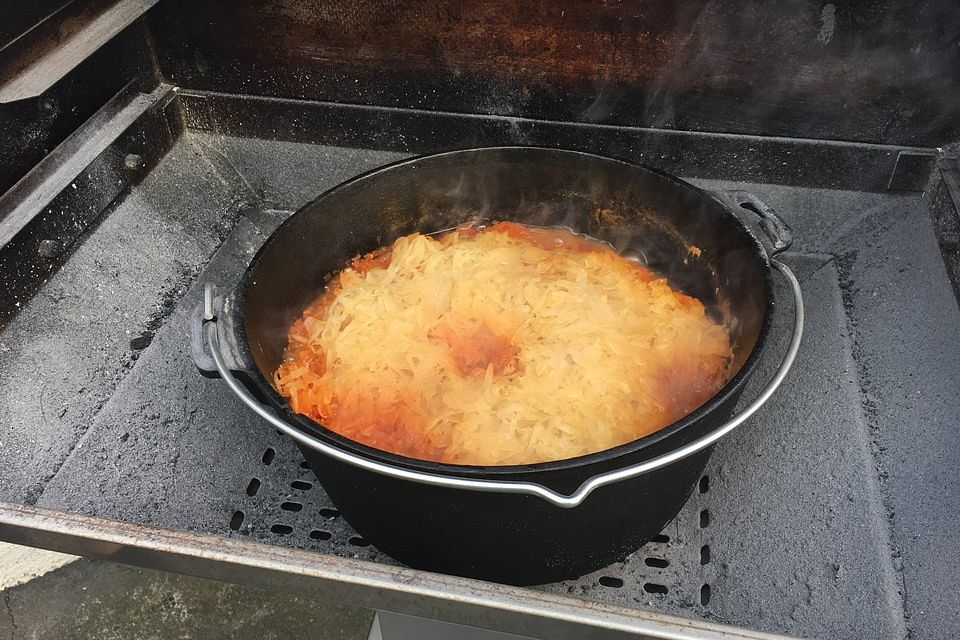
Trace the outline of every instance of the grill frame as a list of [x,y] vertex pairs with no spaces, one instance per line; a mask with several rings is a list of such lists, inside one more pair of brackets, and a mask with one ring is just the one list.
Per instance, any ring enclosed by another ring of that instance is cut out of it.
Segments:
[[[410,579],[409,570],[386,569],[381,563],[360,566],[362,579],[348,573],[339,573],[341,566],[334,556],[320,555],[307,562],[309,569],[294,568],[294,556],[300,563],[304,557],[274,543],[266,553],[269,557],[283,560],[279,566],[271,566],[271,580],[261,583],[283,588],[301,590],[304,584],[316,581],[312,588],[322,589],[325,594],[335,592],[352,602],[374,606],[387,606],[395,597],[401,599],[404,612],[457,622],[516,632],[519,627],[502,628],[494,618],[507,614],[506,620],[529,626],[531,635],[548,636],[556,632],[556,637],[573,637],[574,631],[581,632],[586,628],[597,629],[599,633],[618,633],[628,628],[632,634],[646,633],[648,637],[661,637],[668,633],[708,634],[716,631],[710,623],[670,621],[668,627],[653,631],[643,625],[651,621],[662,621],[661,614],[650,613],[647,607],[663,611],[656,601],[645,602],[632,599],[632,595],[616,601],[626,605],[618,607],[615,623],[593,617],[592,608],[580,616],[584,601],[578,595],[589,597],[589,593],[564,595],[560,600],[559,614],[542,615],[544,611],[534,606],[545,598],[540,591],[523,590],[519,596],[504,596],[498,584],[488,592],[485,585],[467,583],[474,594],[478,588],[498,605],[482,610],[473,600],[463,607],[446,589],[450,582],[446,577],[429,574],[417,574],[415,584],[429,586],[428,604],[413,603],[409,585],[402,582]],[[201,569],[191,568],[193,560],[200,561],[208,552],[222,559],[227,546],[220,537],[195,536],[188,531],[193,526],[187,521],[147,514],[132,507],[129,511],[110,511],[120,506],[116,496],[99,496],[99,501],[80,495],[54,495],[52,487],[42,498],[40,503],[48,506],[59,505],[56,513],[31,509],[27,506],[5,505],[0,515],[0,538],[64,551],[109,558],[120,561],[198,574]],[[216,163],[216,156],[222,152],[226,157],[213,172],[229,172],[230,165],[235,165],[236,175],[221,174],[221,180],[229,184],[225,189],[246,202],[260,202],[260,208],[281,208],[287,212],[267,215],[284,216],[312,194],[317,185],[303,181],[303,176],[295,176],[288,182],[284,182],[283,172],[290,169],[266,166],[279,160],[263,156],[255,161],[265,164],[260,175],[253,168],[251,156],[263,155],[263,143],[253,140],[234,140],[216,135],[205,137],[188,127],[187,132],[188,142],[208,149],[208,162]],[[801,245],[798,249],[809,263],[806,276],[835,269],[839,274],[838,289],[832,290],[838,297],[842,296],[841,323],[851,321],[851,327],[843,331],[854,333],[858,330],[854,320],[865,302],[857,299],[856,283],[867,276],[857,274],[856,256],[850,255],[851,250],[867,251],[870,247],[836,245],[836,238],[823,233],[808,223],[799,235]],[[788,187],[768,187],[782,200],[809,197],[817,210],[816,202],[851,202],[851,211],[874,208],[882,212],[893,210],[890,203],[913,202],[904,196],[856,194],[840,195],[817,191],[792,190]],[[241,546],[238,553],[230,556],[228,561],[234,568],[202,566],[203,575],[236,581],[255,581],[260,579],[259,551],[264,549]],[[157,158],[157,169],[147,168],[142,176],[130,181],[113,207],[120,206],[133,195],[139,197],[143,195],[138,187],[139,180],[159,180],[157,172],[169,171],[167,161]],[[715,548],[707,579],[703,584],[711,584],[715,598],[724,596],[723,588],[718,586],[730,570],[722,566],[723,554],[719,552],[723,545]],[[179,296],[178,292],[167,304],[171,306],[160,312],[147,330],[159,336],[166,324],[177,318],[177,312],[172,307]],[[712,522],[717,522],[719,526],[707,528],[710,536],[729,534],[729,524],[737,515],[710,508]],[[864,242],[871,240],[881,245],[892,242],[890,228],[881,226],[868,227],[862,235]],[[169,132],[169,121],[163,121],[159,125],[138,121],[148,132],[157,131],[157,137],[134,137],[134,143],[143,144],[143,140],[164,140]],[[927,213],[924,204],[911,205],[909,220],[914,228],[926,233],[928,223],[920,216]],[[732,487],[713,479],[727,477],[732,472],[721,465],[709,471],[713,488],[729,494]],[[377,592],[356,585],[372,575],[383,576],[385,569],[390,577],[387,583],[379,583]],[[176,538],[178,551],[171,556],[163,549],[157,549],[150,541],[159,537],[167,540]],[[856,354],[875,347],[878,336],[869,337],[849,342]],[[877,150],[869,149],[867,155],[859,155],[862,149],[845,147],[850,162],[863,161]],[[102,518],[76,515],[85,511],[118,517],[128,522],[118,523]],[[901,569],[893,568],[893,586],[885,586],[895,598],[899,593],[895,581],[902,580]],[[64,191],[71,190],[72,178],[83,174],[89,165],[81,165],[62,185]],[[108,145],[98,162],[115,159],[118,147]],[[217,526],[228,531],[229,514],[225,511],[219,515]],[[163,111],[180,109],[179,98],[164,103]],[[336,151],[337,158],[365,152],[341,149]],[[852,360],[850,375],[856,377],[862,365]],[[58,258],[69,268],[72,253],[68,251]],[[308,157],[310,145],[290,145]],[[208,531],[216,529],[210,522],[198,522],[196,526]],[[739,630],[745,637],[763,637],[760,632]],[[532,617],[515,618],[508,612],[521,610]],[[287,147],[280,145],[266,147],[279,153],[281,158]],[[178,171],[190,165],[181,158],[175,160]],[[143,524],[160,524],[168,530],[159,532]],[[68,460],[61,473],[76,472]],[[84,446],[72,452],[71,458],[84,455]],[[186,143],[167,140],[166,148]],[[348,163],[342,170],[349,174],[356,171]],[[119,135],[124,131],[116,131],[117,138],[129,146],[129,141]],[[686,608],[687,614],[700,616],[695,608]],[[243,492],[247,486],[237,482],[236,492]],[[84,246],[82,235],[76,249],[80,252]],[[20,299],[23,306],[30,307],[32,301]],[[625,595],[631,590],[620,588],[616,593]],[[373,594],[385,594],[389,597],[377,600]],[[88,186],[78,183],[81,188],[96,188],[96,182]],[[332,172],[331,165],[324,165],[323,171]],[[84,444],[86,448],[97,444],[95,440]],[[109,135],[109,131],[99,130],[97,135]],[[319,579],[320,571],[332,571]],[[780,210],[797,211],[803,207],[789,208]],[[624,580],[629,585],[628,577],[614,575]],[[882,157],[888,157],[888,151],[884,149]],[[909,271],[910,277],[914,277],[917,271]],[[607,605],[597,605],[606,612]],[[256,243],[255,239],[246,239],[248,243]],[[932,303],[932,299],[924,298],[925,303]],[[601,592],[609,595],[610,587]],[[30,502],[30,496],[19,500]],[[556,587],[562,593],[566,586]],[[133,153],[138,147],[128,147]],[[882,529],[880,535],[890,535]],[[131,366],[137,364],[134,356]],[[202,171],[195,166],[192,171]],[[172,174],[163,179],[169,181]],[[772,606],[768,600],[764,606]]]
[[708,622],[696,621],[532,592],[522,589],[398,568],[245,542],[227,541],[214,536],[152,528],[93,517],[62,514],[32,507],[0,503],[0,532],[9,542],[197,576],[235,583],[295,592],[301,596],[345,600],[360,605],[502,632],[570,640],[588,635],[603,640],[688,638],[698,640],[719,640],[736,637],[752,640],[790,640],[787,636],[752,631]]

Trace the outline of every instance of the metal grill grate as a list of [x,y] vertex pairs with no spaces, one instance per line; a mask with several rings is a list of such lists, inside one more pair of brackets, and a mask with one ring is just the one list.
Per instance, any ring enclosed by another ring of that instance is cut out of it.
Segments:
[[544,586],[546,590],[570,594],[589,599],[636,607],[642,606],[656,610],[678,611],[694,609],[702,616],[709,602],[711,586],[707,582],[707,566],[710,562],[709,531],[708,517],[709,477],[703,476],[698,487],[676,518],[665,527],[661,534],[622,562],[614,564],[576,580]]
[[343,556],[392,564],[397,563],[370,545],[345,522],[295,446],[281,434],[275,433],[269,446],[262,451],[257,461],[249,467],[255,470],[243,487],[237,487],[229,522],[230,534],[251,537],[266,542]]
[[[247,536],[265,542],[395,565],[399,564],[369,544],[342,518],[294,444],[276,431],[251,467],[255,471],[231,497],[233,508],[227,524],[231,536]],[[538,587],[544,590],[629,606],[690,613],[692,607],[704,616],[711,596],[711,586],[707,581],[707,569],[710,562],[709,529],[710,509],[708,505],[710,477],[703,476],[690,499],[678,516],[654,539],[625,560],[577,579]]]

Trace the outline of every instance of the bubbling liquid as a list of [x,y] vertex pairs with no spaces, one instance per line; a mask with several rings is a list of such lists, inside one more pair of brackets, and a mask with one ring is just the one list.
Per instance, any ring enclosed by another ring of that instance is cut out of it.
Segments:
[[610,246],[560,228],[540,228],[502,222],[486,227],[466,226],[440,236],[409,235],[372,254],[355,259],[291,327],[286,357],[275,374],[275,385],[294,410],[359,443],[412,458],[464,465],[516,465],[565,459],[604,450],[654,433],[699,407],[727,382],[732,354],[729,336],[698,300],[672,289],[665,278],[617,254]]

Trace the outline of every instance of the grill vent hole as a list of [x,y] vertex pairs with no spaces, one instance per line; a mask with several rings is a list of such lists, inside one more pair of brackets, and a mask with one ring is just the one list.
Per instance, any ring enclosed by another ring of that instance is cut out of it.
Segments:
[[709,490],[709,477],[705,475],[699,480],[699,494],[706,494]]
[[354,546],[361,547],[365,547],[369,546],[369,542],[359,536],[353,536],[349,539],[349,543]]
[[700,591],[700,599],[701,605],[705,606],[709,604],[711,597],[711,589],[709,584],[703,584]]
[[291,487],[295,489],[305,491],[311,489],[313,485],[309,482],[296,480],[291,483]]
[[598,579],[599,584],[606,587],[613,588],[621,588],[623,585],[623,580],[621,579],[609,576],[603,576]]
[[246,489],[246,496],[252,497],[256,495],[261,485],[261,481],[257,478],[252,478],[249,483]]
[[302,469],[307,469],[307,470],[311,469],[310,465],[307,461],[303,460],[299,465]]
[[332,519],[338,517],[339,513],[337,509],[331,508],[322,508],[319,512],[321,516],[328,519]]
[[276,534],[283,535],[289,535],[294,530],[291,526],[280,524],[274,524],[270,529],[271,532]]
[[270,465],[275,458],[276,452],[272,447],[268,447],[265,451],[262,457],[262,463],[265,465]]
[[656,536],[650,541],[657,543],[668,543],[670,540],[669,536],[662,534]]
[[230,529],[235,531],[239,530],[243,522],[244,518],[244,514],[241,510],[236,510],[233,514],[230,521]]
[[711,551],[709,545],[705,545],[701,547],[700,554],[700,564],[705,565],[709,564],[711,559]]
[[333,535],[329,532],[321,530],[314,530],[309,533],[309,536],[311,539],[324,541],[329,540]]
[[669,565],[669,561],[665,559],[650,557],[644,559],[646,565],[651,567],[658,568],[667,568]]
[[700,524],[700,528],[703,529],[708,527],[710,523],[710,515],[708,509],[702,509],[699,515]]
[[290,501],[285,501],[280,506],[282,510],[293,512],[299,512],[303,507],[302,503]]
[[668,589],[665,585],[654,583],[645,583],[643,586],[644,591],[648,593],[657,594],[668,594]]

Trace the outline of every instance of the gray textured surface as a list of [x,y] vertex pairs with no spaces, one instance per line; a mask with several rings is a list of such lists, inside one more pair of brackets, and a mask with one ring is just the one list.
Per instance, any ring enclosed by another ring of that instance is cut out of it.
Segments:
[[173,301],[179,298],[230,228],[243,192],[235,182],[223,177],[191,141],[184,139],[140,186],[114,208],[66,264],[0,335],[0,449],[16,453],[16,460],[0,465],[0,498],[33,503],[90,425],[90,421],[133,365],[142,345],[163,321]]
[[[200,300],[202,282],[210,278],[227,286],[266,237],[260,229],[277,225],[281,217],[263,213],[257,226],[247,214],[241,216],[233,233],[172,313],[127,376],[90,422],[90,427],[56,475],[48,483],[38,505],[189,529],[216,530],[229,516],[229,505],[224,503],[223,483],[236,483],[242,470],[250,461],[248,451],[259,446],[265,431],[253,416],[245,415],[234,407],[234,399],[224,395],[220,384],[197,375],[189,353],[187,321],[191,307]],[[211,465],[216,465],[217,473],[210,473]]]
[[[165,312],[170,315],[111,394],[88,418],[71,454],[47,480],[39,505],[171,526],[212,531],[220,529],[230,509],[224,502],[223,488],[239,482],[231,474],[245,474],[248,447],[259,447],[264,432],[257,420],[223,392],[223,384],[198,377],[190,356],[187,338],[187,318],[193,305],[199,300],[203,282],[209,279],[231,285],[266,237],[286,214],[250,212],[239,216],[233,231],[199,279],[194,272],[193,287]],[[321,160],[298,163],[313,168],[308,193],[320,192],[355,174],[388,161],[394,155],[345,150],[337,155],[325,149]],[[166,186],[167,206],[170,211],[191,212],[178,198],[190,197],[192,189],[210,188],[207,184],[195,185],[181,181]],[[207,138],[188,138],[188,145],[203,148],[206,157],[215,160],[218,171],[233,172],[234,162]],[[286,176],[298,162],[290,156],[275,169]],[[246,175],[241,174],[245,193],[253,192]],[[209,474],[210,463],[217,464],[222,473]],[[137,251],[121,254],[128,260],[138,259]],[[136,221],[129,221],[125,233],[134,233]],[[21,371],[12,366],[4,370],[13,377]],[[179,158],[172,154],[163,163],[179,163]],[[151,265],[161,273],[165,266],[155,263]],[[219,238],[209,246],[212,252],[220,242]],[[123,204],[137,204],[132,197]],[[114,330],[124,331],[122,322]]]
[[283,640],[293,637],[307,637],[319,640],[366,640],[373,614],[368,610],[247,587],[242,587],[186,576],[101,562],[82,560],[38,579],[0,594],[0,637],[18,640],[29,638],[56,638],[60,640],[169,640],[173,638],[190,639]]
[[193,132],[192,137],[212,157],[219,158],[242,175],[250,189],[258,196],[260,205],[264,208],[296,210],[326,190],[360,173],[404,158],[410,154],[305,144],[230,137]]
[[935,237],[919,211],[904,211],[907,215],[890,219],[875,211],[862,220],[859,230],[865,241],[856,250],[844,254],[845,300],[849,306],[855,340],[854,351],[863,384],[862,406],[875,441],[893,534],[895,561],[903,572],[906,609],[915,638],[956,637],[960,623],[960,475],[957,464],[960,447],[960,413],[957,402],[960,391],[960,314],[940,256],[935,251]]
[[893,564],[899,576],[910,637],[930,640],[960,635],[960,473],[956,464],[960,451],[960,412],[956,401],[960,391],[960,312],[938,248],[926,202],[915,196],[868,194],[747,185],[793,220],[801,248],[816,248],[837,256],[858,398],[890,524]]
[[[794,225],[798,241],[790,261],[803,278],[809,325],[796,369],[769,408],[719,447],[709,469],[710,491],[692,501],[676,521],[670,568],[660,578],[681,585],[662,598],[637,591],[651,573],[640,565],[648,551],[577,583],[548,587],[581,596],[804,636],[830,638],[902,638],[908,628],[915,638],[946,638],[957,633],[959,536],[951,525],[960,514],[954,459],[960,450],[952,401],[958,390],[960,316],[933,237],[924,203],[916,197],[746,185],[769,201]],[[123,364],[130,323],[121,314],[107,313],[109,321],[71,327],[64,339],[77,352],[69,375],[95,377],[105,369],[114,381],[78,419],[77,444],[43,492],[41,505],[160,525],[255,537],[278,544],[379,559],[375,549],[350,544],[350,528],[318,513],[326,499],[318,485],[303,497],[288,482],[306,474],[293,447],[242,409],[219,382],[195,374],[186,343],[186,316],[204,278],[231,279],[283,214],[246,210],[211,262],[135,362]],[[137,215],[148,209],[141,200],[152,193],[154,207],[184,214],[182,194],[209,184],[208,198],[223,203],[234,193],[248,194],[264,208],[294,209],[343,178],[398,157],[393,154],[191,135],[181,141],[148,182],[138,187],[84,245],[94,259],[111,251],[133,263],[146,249],[116,241],[135,232]],[[0,337],[24,354],[40,348],[56,332],[34,330],[47,312],[31,306]],[[44,480],[34,467],[14,459],[0,474],[0,497],[27,499],[18,489]],[[21,400],[14,419],[42,430],[50,419],[36,396]],[[77,387],[60,365],[52,365],[42,378],[48,388],[68,399]],[[2,376],[13,384],[36,371],[32,361],[4,357]],[[149,284],[179,272],[162,259],[140,278]],[[62,313],[102,307],[103,303],[82,297],[64,299]],[[121,292],[130,308],[141,309],[150,297],[142,290]],[[245,529],[231,533],[228,522],[236,509],[246,509]],[[188,165],[180,159],[193,147],[213,163]],[[263,480],[260,497],[274,506],[245,495],[253,476]],[[74,263],[69,264],[34,302],[41,304]],[[276,502],[291,499],[305,504],[300,512],[283,511]],[[765,365],[767,372],[784,344],[779,333]],[[620,589],[597,584],[600,574],[624,580]],[[710,604],[701,607],[697,594],[703,583],[711,586]],[[711,547],[711,562],[702,566],[696,561],[703,543]],[[268,470],[260,460],[268,445],[278,452]],[[205,236],[204,251],[211,255],[221,236]],[[710,512],[710,526],[699,530],[699,510]],[[274,523],[295,527],[290,534],[269,532]],[[172,182],[167,173],[179,166],[191,170]],[[313,530],[330,532],[329,541],[309,538]],[[110,360],[101,345],[111,345],[122,353]],[[34,457],[42,465],[50,457],[41,449]],[[202,210],[192,220],[218,219]],[[225,183],[214,179],[218,172],[232,177]]]
[[[749,620],[753,628],[820,638],[901,638],[905,636],[901,599],[890,557],[886,518],[877,489],[866,427],[860,413],[856,372],[851,357],[837,273],[833,260],[821,264],[808,260],[796,263],[807,303],[807,329],[802,349],[788,380],[788,392],[775,395],[757,416],[720,444],[706,472],[711,476],[711,571],[714,583],[712,610],[721,620]],[[775,339],[773,351],[783,353],[785,335]],[[768,358],[757,377],[765,380],[771,364]]]

